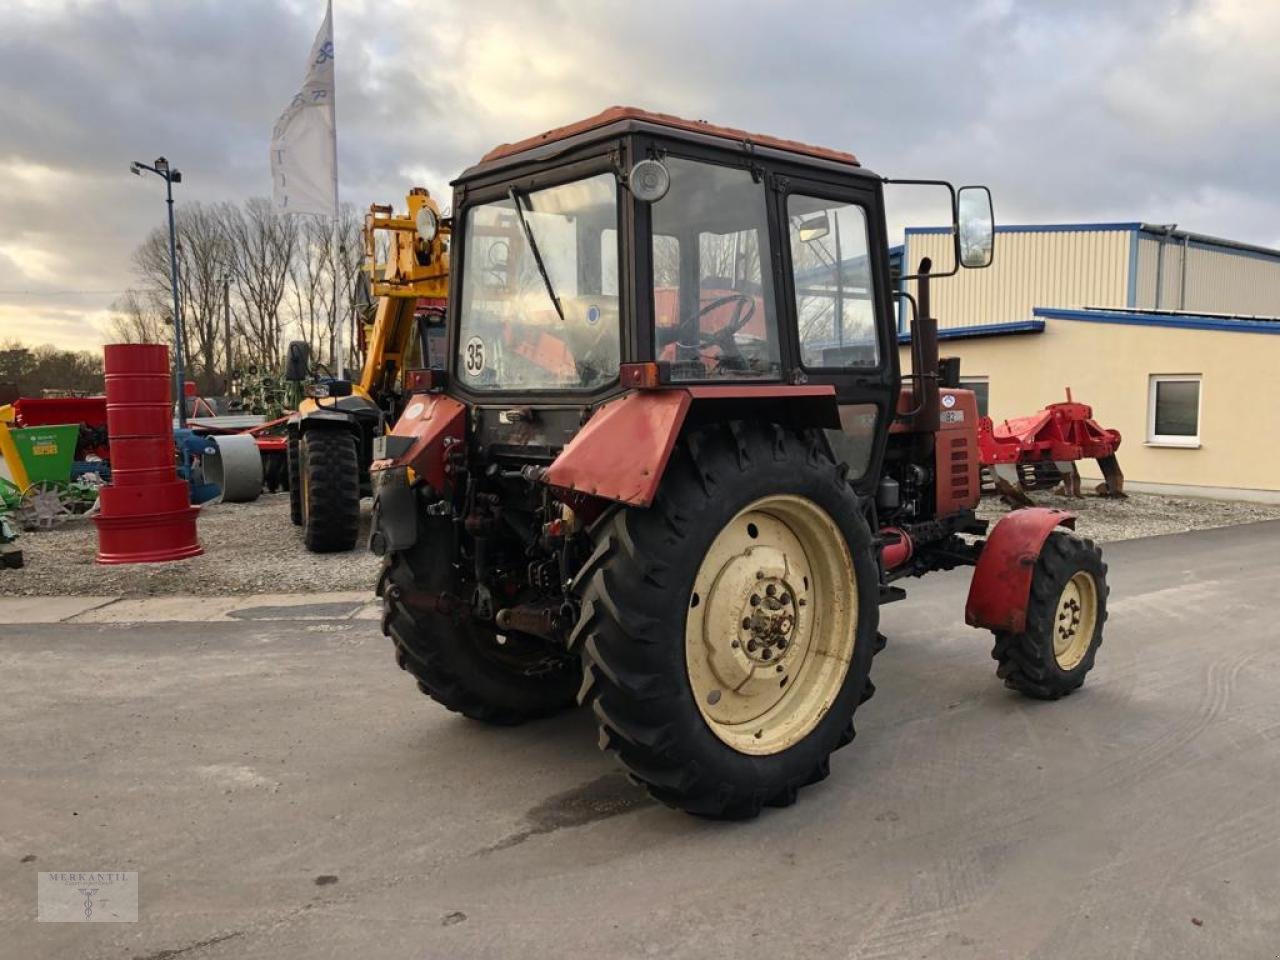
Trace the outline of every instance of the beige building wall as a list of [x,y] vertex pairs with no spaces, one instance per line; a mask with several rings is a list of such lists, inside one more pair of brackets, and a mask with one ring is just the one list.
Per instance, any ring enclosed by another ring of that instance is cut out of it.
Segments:
[[[959,275],[932,284],[932,311],[942,329],[1030,321],[1034,307],[1124,307],[1127,301],[1132,230],[1065,230],[1053,231],[998,232],[993,266],[978,270],[961,270]],[[916,271],[922,256],[932,257],[935,271],[949,271],[954,259],[950,232],[907,233],[905,240],[905,263],[908,274]],[[914,297],[917,284],[907,284]]]
[[[1161,486],[1198,488],[1206,495],[1231,495],[1280,501],[1280,362],[1280,335],[1260,333],[1103,323],[1049,318],[1043,332],[941,341],[940,355],[961,357],[961,378],[988,377],[990,414],[995,419],[1032,414],[1048,403],[1064,400],[1068,385],[1078,401],[1090,404],[1100,425],[1120,430],[1123,440],[1117,455],[1127,481]],[[1149,377],[1161,374],[1200,374],[1200,447],[1191,449],[1156,446],[1147,440]],[[1097,464],[1087,460],[1080,465],[1083,477],[1098,478]],[[910,347],[899,350],[904,372],[910,367]]]

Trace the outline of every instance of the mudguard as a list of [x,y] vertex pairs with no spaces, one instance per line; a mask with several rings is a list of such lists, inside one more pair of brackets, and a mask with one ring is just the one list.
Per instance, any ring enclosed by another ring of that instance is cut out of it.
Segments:
[[466,406],[446,394],[424,394],[413,396],[389,435],[375,440],[373,471],[394,467],[409,466],[439,493],[445,488],[445,457],[449,441],[462,443],[465,433]]
[[551,487],[647,508],[652,502],[691,404],[730,401],[781,401],[795,405],[795,410],[817,426],[839,425],[833,386],[825,385],[802,386],[741,384],[696,386],[632,391],[601,406],[548,468],[542,480]]
[[1058,526],[1074,529],[1075,515],[1066,511],[1039,507],[1031,507],[1012,511],[998,521],[983,547],[971,583],[966,606],[966,621],[970,626],[1017,634],[1025,629],[1032,577],[1041,550],[1050,533]]

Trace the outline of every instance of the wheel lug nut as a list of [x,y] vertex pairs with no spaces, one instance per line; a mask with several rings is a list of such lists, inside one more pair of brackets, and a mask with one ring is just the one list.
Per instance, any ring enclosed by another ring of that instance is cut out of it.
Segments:
[[758,581],[764,579],[765,573],[761,570],[757,570],[755,576]]
[[760,601],[760,597],[756,594],[752,594],[750,598],[750,603],[753,607],[759,605]]
[[776,596],[776,588],[773,584],[769,584],[766,588],[766,592],[767,596],[772,597]]
[[749,629],[751,624],[750,618],[744,617],[741,623],[742,629]]

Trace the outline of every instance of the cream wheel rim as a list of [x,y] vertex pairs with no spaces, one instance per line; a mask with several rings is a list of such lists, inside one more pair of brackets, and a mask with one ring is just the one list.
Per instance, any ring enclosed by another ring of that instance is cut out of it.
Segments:
[[1093,576],[1085,571],[1079,571],[1065,584],[1058,601],[1053,626],[1054,657],[1059,667],[1064,670],[1071,670],[1078,666],[1083,659],[1092,641],[1097,619],[1097,587]]
[[779,753],[808,736],[831,707],[843,687],[854,652],[858,609],[856,576],[849,547],[833,519],[813,501],[795,495],[775,495],[752,502],[725,525],[706,552],[689,595],[686,622],[686,662],[691,689],[704,720],[717,737],[739,752],[756,755]]

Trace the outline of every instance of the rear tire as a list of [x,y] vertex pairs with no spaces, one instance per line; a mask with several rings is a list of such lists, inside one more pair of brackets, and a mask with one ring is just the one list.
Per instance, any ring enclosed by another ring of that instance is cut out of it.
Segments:
[[286,447],[287,473],[290,507],[290,519],[293,524],[299,526],[303,523],[302,510],[300,470],[300,455],[299,442],[296,436],[291,435],[287,440]]
[[[558,656],[542,641],[522,635],[507,636],[505,644],[498,644],[496,631],[460,610],[452,615],[411,609],[407,602],[417,588],[414,572],[402,553],[386,559],[378,588],[383,598],[382,632],[394,642],[397,664],[415,678],[420,691],[450,710],[476,720],[497,725],[511,725],[550,715],[574,705],[582,678],[578,660]],[[442,537],[435,549],[443,547],[448,541]]]
[[875,690],[867,677],[878,640],[878,575],[870,531],[859,505],[819,432],[800,433],[769,424],[733,423],[690,435],[675,450],[654,503],[649,509],[623,509],[603,519],[595,533],[596,549],[574,583],[582,599],[582,615],[571,641],[582,649],[586,676],[582,694],[598,720],[600,742],[655,799],[697,815],[730,819],[752,818],[765,806],[789,806],[799,788],[827,777],[830,753],[854,739],[853,712]]
[[355,438],[346,430],[314,428],[304,434],[300,442],[301,503],[305,545],[309,551],[318,553],[348,551],[355,547],[358,535],[360,514],[359,465]]
[[1080,687],[1093,666],[1107,616],[1106,602],[1109,591],[1106,581],[1107,568],[1099,548],[1090,540],[1055,530],[1046,540],[1034,569],[1025,628],[1021,633],[996,632],[992,657],[998,661],[997,676],[1004,680],[1005,686],[1035,699],[1056,700]]

